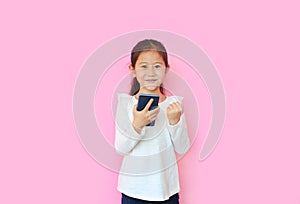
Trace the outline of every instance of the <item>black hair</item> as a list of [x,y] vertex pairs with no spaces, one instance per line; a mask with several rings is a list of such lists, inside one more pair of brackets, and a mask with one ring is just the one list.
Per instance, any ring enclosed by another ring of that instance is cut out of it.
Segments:
[[[165,64],[166,68],[169,68],[167,52],[166,49],[162,43],[156,40],[150,39],[146,39],[137,43],[133,48],[131,52],[131,66],[134,68],[140,54],[145,51],[149,51],[154,50],[152,51],[157,51],[162,58]],[[135,76],[132,81],[131,89],[130,91],[130,95],[134,95],[137,94],[140,88],[140,85]],[[160,86],[160,90],[164,95],[164,91],[165,93],[162,83]]]

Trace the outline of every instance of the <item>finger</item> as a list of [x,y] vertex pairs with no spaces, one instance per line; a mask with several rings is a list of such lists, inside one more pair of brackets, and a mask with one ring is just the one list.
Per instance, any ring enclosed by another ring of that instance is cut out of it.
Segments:
[[181,104],[179,102],[175,102],[171,104],[173,108],[180,109],[181,109],[180,106],[181,108]]
[[153,117],[150,119],[151,122],[156,120],[157,118],[157,116]]
[[152,97],[148,102],[143,110],[144,111],[148,111],[150,107],[154,100]]
[[182,107],[180,103],[178,102],[177,102],[174,104],[177,110],[181,112],[182,111]]
[[169,104],[168,108],[170,112],[171,111],[175,111],[177,108],[175,101],[174,103]]
[[160,111],[160,107],[158,105],[156,108],[148,111],[150,114],[156,114]]
[[182,113],[182,108],[180,103],[179,102],[175,102],[171,104],[170,104],[167,109],[167,112],[170,113]]
[[154,117],[158,115],[158,112],[153,112],[149,114],[149,117]]
[[176,107],[181,104],[177,101],[170,104],[172,107]]
[[155,109],[149,110],[149,112],[154,113],[159,112],[160,109],[158,105],[157,107],[153,108]]
[[151,118],[155,116],[155,114],[156,116],[158,112],[156,111],[148,111],[146,116],[148,117],[146,118]]
[[173,103],[171,104],[169,104],[167,108],[168,109],[170,110],[173,109]]
[[176,112],[180,114],[181,116],[182,112],[182,108],[180,104],[179,103],[176,107]]
[[146,114],[146,119],[150,120],[151,116],[150,112],[148,111]]
[[148,119],[152,122],[153,121],[157,119],[157,115],[151,115]]

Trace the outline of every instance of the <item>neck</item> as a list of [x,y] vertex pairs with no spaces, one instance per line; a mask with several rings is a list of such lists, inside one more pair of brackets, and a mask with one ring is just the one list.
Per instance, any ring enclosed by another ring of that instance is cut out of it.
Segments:
[[161,94],[160,87],[155,88],[157,89],[152,90],[144,89],[140,89],[138,93],[137,92],[136,97],[137,99],[139,95],[142,94],[154,94],[159,96],[160,97],[159,102],[161,102],[165,100],[166,98],[166,97],[162,92]]

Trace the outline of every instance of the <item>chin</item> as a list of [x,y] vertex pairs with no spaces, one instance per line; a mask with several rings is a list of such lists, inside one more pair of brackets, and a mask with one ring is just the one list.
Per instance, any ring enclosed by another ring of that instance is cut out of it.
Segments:
[[147,86],[143,88],[145,89],[143,90],[154,91],[155,91],[161,87],[157,86]]

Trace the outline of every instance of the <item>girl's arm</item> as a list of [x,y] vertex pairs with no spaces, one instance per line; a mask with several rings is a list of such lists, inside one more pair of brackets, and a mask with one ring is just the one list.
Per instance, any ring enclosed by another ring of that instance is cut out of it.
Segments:
[[183,108],[181,104],[183,99],[183,97],[176,97],[174,102],[170,104],[169,104],[166,111],[167,111],[168,124],[168,128],[172,143],[174,148],[177,153],[182,154],[186,152],[189,149],[190,145],[190,141],[188,135],[187,126],[184,113],[183,112]]
[[187,126],[184,113],[182,113],[180,117],[180,120],[174,125],[170,125],[168,122],[168,128],[173,146],[175,150],[178,154],[184,154],[189,149],[190,145],[190,141],[188,135]]
[[129,118],[128,112],[128,108],[129,102],[128,96],[120,94],[118,97],[118,102],[116,115],[115,130],[115,148],[117,152],[123,155],[129,154],[142,138],[145,133],[145,128],[143,128],[138,131],[137,132]]

